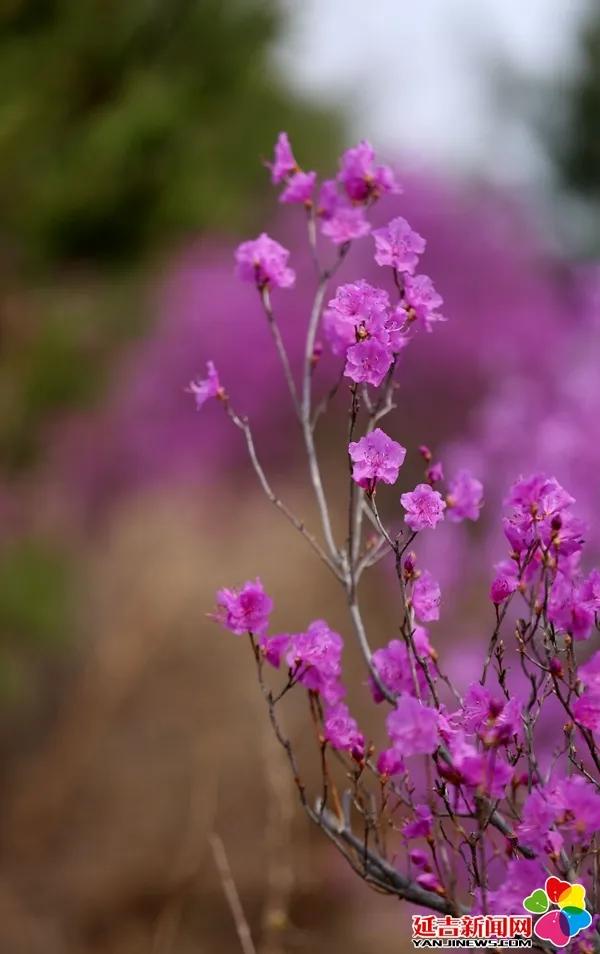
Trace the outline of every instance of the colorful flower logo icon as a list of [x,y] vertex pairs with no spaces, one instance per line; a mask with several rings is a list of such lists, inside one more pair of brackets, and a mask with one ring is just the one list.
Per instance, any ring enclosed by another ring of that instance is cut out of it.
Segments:
[[[524,899],[523,906],[529,913],[541,915],[533,927],[534,932],[538,938],[548,941],[558,948],[566,946],[568,942],[580,932],[591,925],[592,919],[585,905],[585,887],[580,883],[572,884],[555,877],[549,877],[545,883],[545,889],[537,889]],[[550,910],[551,904],[556,906]]]

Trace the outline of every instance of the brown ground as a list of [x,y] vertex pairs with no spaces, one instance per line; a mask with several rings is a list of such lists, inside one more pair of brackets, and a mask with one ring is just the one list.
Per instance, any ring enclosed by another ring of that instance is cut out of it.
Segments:
[[[260,496],[221,503],[221,511],[188,496],[140,499],[117,514],[89,554],[84,611],[89,639],[79,667],[61,678],[59,709],[24,756],[15,757],[4,789],[0,873],[0,951],[4,954],[194,954],[241,951],[209,847],[208,833],[216,830],[224,841],[234,877],[260,953],[397,951],[405,947],[406,925],[397,901],[376,896],[357,880],[302,816],[279,752],[273,745],[247,645],[205,619],[218,586],[260,574],[277,603],[274,626],[294,629],[318,614],[347,631],[337,590],[305,545]],[[294,709],[286,714],[289,727],[300,727],[312,754],[304,710]],[[369,596],[373,613],[379,601],[375,591]],[[348,666],[357,666],[351,651]]]

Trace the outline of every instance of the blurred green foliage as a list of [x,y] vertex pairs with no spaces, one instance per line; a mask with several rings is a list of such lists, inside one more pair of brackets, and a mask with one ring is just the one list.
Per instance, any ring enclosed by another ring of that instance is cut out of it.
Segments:
[[338,128],[330,115],[307,106],[291,95],[271,64],[271,46],[282,24],[275,0],[6,0],[0,7],[0,197],[4,243],[35,263],[75,258],[121,262],[186,230],[221,229],[246,223],[256,209],[257,193],[264,199],[265,174],[256,157],[269,154],[275,134],[283,126],[302,141],[304,158],[311,163],[334,154]]
[[595,3],[586,19],[580,42],[581,66],[569,91],[567,128],[561,130],[561,135],[554,141],[555,155],[559,171],[569,189],[595,201],[600,201],[600,7]]
[[[148,276],[154,273],[161,254],[191,232],[255,229],[265,221],[265,202],[274,202],[269,178],[258,157],[269,157],[277,132],[284,127],[301,145],[303,161],[316,166],[333,161],[339,145],[340,125],[330,113],[308,105],[291,93],[272,62],[272,47],[283,26],[278,0],[0,0],[0,271],[3,281],[0,316],[0,473],[19,499],[19,481],[44,458],[49,421],[73,407],[84,407],[99,397],[114,371],[120,348],[147,329],[153,312],[147,301]],[[26,696],[54,646],[65,646],[76,629],[77,588],[68,533],[40,544],[35,507],[24,519],[25,539],[0,539],[0,695]]]
[[5,703],[12,697],[17,699],[31,682],[31,668],[38,668],[40,663],[61,648],[67,648],[74,634],[73,605],[74,576],[72,567],[64,554],[47,542],[33,539],[23,539],[5,545],[0,554],[0,695]]
[[312,165],[334,160],[341,127],[331,114],[304,103],[289,91],[273,65],[272,47],[282,27],[282,13],[273,0],[0,0],[0,270],[9,278],[0,316],[0,456],[10,470],[35,464],[47,418],[71,406],[85,404],[99,394],[118,349],[149,324],[141,293],[157,255],[188,233],[256,228],[265,218],[264,202],[273,202],[268,175],[258,158],[270,155],[277,131],[285,127],[302,145],[303,160]]

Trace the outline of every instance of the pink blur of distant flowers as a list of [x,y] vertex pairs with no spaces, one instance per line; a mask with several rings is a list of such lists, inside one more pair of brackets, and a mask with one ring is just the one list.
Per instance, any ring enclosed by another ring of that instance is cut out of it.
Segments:
[[[400,400],[406,412],[401,437],[426,436],[451,474],[463,463],[485,484],[488,512],[494,509],[510,481],[536,464],[561,479],[578,500],[578,512],[588,521],[598,500],[593,475],[600,464],[600,447],[592,438],[600,412],[599,340],[600,314],[600,274],[574,269],[548,250],[527,213],[513,199],[491,190],[484,192],[407,169],[401,177],[405,193],[397,196],[388,181],[386,202],[396,222],[409,220],[417,235],[428,236],[422,263],[444,294],[444,313],[453,317],[411,348],[410,360],[399,359]],[[280,370],[259,305],[232,276],[230,247],[208,236],[182,250],[166,269],[156,297],[156,318],[150,331],[121,362],[108,395],[99,409],[68,415],[53,425],[46,473],[68,490],[64,497],[86,519],[92,519],[124,494],[164,481],[211,481],[243,459],[240,436],[219,426],[219,415],[211,410],[199,441],[197,422],[182,387],[211,356],[234,399],[250,417],[265,459],[294,466],[293,430],[285,426],[288,412],[272,399],[281,386]],[[308,299],[303,279],[312,269],[298,210],[284,208],[268,229],[291,253],[289,262],[277,261],[284,284],[291,282],[290,267],[299,277],[296,288],[282,291],[281,327],[294,367],[298,367]],[[337,281],[339,286],[358,272],[375,285],[380,281],[371,238],[357,239]],[[436,290],[416,287],[414,308],[427,306],[434,321],[439,304]],[[446,529],[430,545],[438,554],[435,572],[454,572],[444,556]],[[333,214],[351,200],[339,192],[322,208],[322,231]],[[386,367],[383,355],[369,355],[369,374],[376,380]],[[487,556],[498,558],[496,531],[490,531]],[[325,370],[335,359],[327,348],[322,360]],[[384,222],[376,206],[370,215],[376,225]],[[598,531],[591,528],[591,542],[600,549]],[[411,276],[406,276],[407,298],[413,293]],[[348,170],[349,190],[357,188]]]

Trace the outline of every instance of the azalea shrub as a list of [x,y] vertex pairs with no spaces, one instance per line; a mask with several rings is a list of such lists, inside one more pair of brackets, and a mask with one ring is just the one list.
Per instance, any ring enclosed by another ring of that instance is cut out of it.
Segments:
[[[443,299],[419,264],[427,243],[401,216],[374,230],[368,216],[374,204],[402,191],[392,168],[379,162],[367,141],[343,153],[337,177],[318,184],[316,174],[299,167],[286,134],[280,134],[269,170],[283,203],[296,205],[305,218],[314,269],[314,301],[307,319],[301,376],[294,375],[278,316],[278,295],[289,294],[297,279],[287,249],[265,233],[240,245],[235,254],[237,276],[257,293],[282,367],[281,386],[287,390],[306,455],[308,480],[320,525],[313,529],[278,496],[262,464],[249,419],[232,402],[214,364],[188,387],[199,409],[214,399],[244,438],[250,462],[267,499],[305,540],[323,567],[338,582],[348,607],[348,633],[343,637],[323,619],[307,620],[303,632],[273,632],[270,622],[274,599],[259,579],[218,591],[214,620],[249,644],[273,732],[286,755],[302,808],[368,885],[444,916],[524,914],[523,899],[552,877],[582,884],[588,895],[570,942],[584,951],[596,945],[600,811],[600,755],[595,740],[600,727],[600,651],[594,651],[600,607],[600,571],[586,567],[583,555],[585,530],[572,497],[551,474],[519,475],[508,490],[501,519],[506,549],[489,573],[489,632],[482,638],[479,677],[469,685],[454,684],[426,626],[440,619],[442,595],[439,583],[419,558],[419,543],[442,523],[477,522],[485,492],[479,477],[463,466],[446,477],[443,463],[425,446],[407,450],[381,426],[394,411],[401,356],[417,335],[432,333],[443,320]],[[347,392],[347,441],[340,451],[347,461],[347,522],[342,539],[337,539],[315,437],[325,415],[335,412],[334,395]],[[397,632],[387,645],[376,645],[360,601],[364,575],[388,571],[393,572]],[[342,665],[345,637],[357,640],[366,667],[365,691],[381,715],[378,738],[367,736],[349,709]],[[314,742],[319,781],[300,764],[297,741],[286,732],[281,703],[291,692],[308,695],[307,734]],[[355,243],[371,237],[382,288],[358,279],[334,288],[335,273]],[[398,485],[408,452],[422,460],[422,480],[415,486]],[[321,358],[326,347],[341,363],[339,376],[326,381]]]

